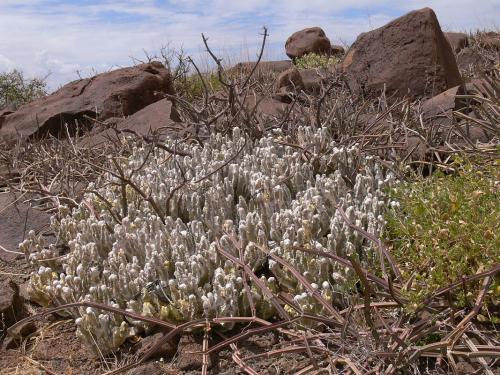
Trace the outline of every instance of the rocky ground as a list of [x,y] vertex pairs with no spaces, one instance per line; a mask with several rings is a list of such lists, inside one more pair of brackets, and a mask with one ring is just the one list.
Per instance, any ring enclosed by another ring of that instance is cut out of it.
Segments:
[[[301,30],[289,37],[285,46],[289,61],[241,63],[231,68],[220,67],[220,75],[178,76],[161,62],[153,61],[69,83],[54,93],[19,107],[9,106],[0,109],[0,327],[0,374],[103,374],[141,360],[145,361],[126,371],[130,374],[187,374],[204,372],[214,374],[411,373],[498,374],[498,326],[475,322],[476,307],[450,313],[437,294],[432,312],[421,310],[412,321],[402,311],[381,319],[375,330],[363,313],[363,298],[358,299],[360,306],[342,311],[343,317],[352,315],[364,328],[362,337],[345,338],[347,327],[297,330],[293,333],[282,327],[249,335],[230,343],[224,340],[246,331],[249,326],[238,327],[232,332],[208,332],[199,327],[192,332],[181,332],[156,350],[148,350],[164,336],[159,327],[146,336],[136,336],[113,354],[100,355],[76,338],[74,320],[55,314],[39,317],[20,325],[9,335],[7,329],[22,319],[43,312],[45,308],[31,301],[27,291],[30,274],[36,269],[26,261],[18,246],[33,231],[44,236],[48,243],[56,241],[50,229],[50,217],[59,204],[77,204],[89,182],[95,180],[110,155],[128,155],[127,137],[165,149],[162,141],[167,137],[202,145],[212,131],[227,133],[236,123],[255,140],[276,127],[295,135],[297,124],[330,127],[340,145],[360,144],[364,152],[378,157],[403,178],[409,169],[426,176],[436,169],[445,169],[454,153],[485,154],[498,158],[500,66],[500,35],[492,31],[472,35],[442,32],[434,12],[426,8],[405,15],[376,30],[361,34],[346,52],[341,46],[333,46],[321,28]],[[384,331],[385,348],[370,358],[363,343],[374,330]],[[427,326],[430,320],[439,329],[450,328],[449,343],[436,349],[425,346],[435,326]],[[328,58],[328,66],[299,67],[300,58],[311,53]],[[373,304],[395,303],[386,289],[385,294],[373,291]],[[402,344],[409,357],[391,357],[383,355]],[[472,340],[461,336],[473,323],[482,330]],[[478,277],[493,278],[499,273],[498,263],[492,271],[482,270]],[[216,352],[206,356],[199,353],[222,342],[227,343]],[[483,347],[496,353],[490,357],[475,356]],[[450,354],[456,344],[466,356]],[[307,151],[292,143],[307,158]],[[402,363],[408,358],[415,361],[407,366]],[[416,360],[414,352],[427,354]]]

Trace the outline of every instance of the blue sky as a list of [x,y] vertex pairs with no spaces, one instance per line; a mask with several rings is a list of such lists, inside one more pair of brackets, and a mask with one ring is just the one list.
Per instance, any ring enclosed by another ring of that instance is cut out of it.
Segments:
[[429,6],[435,10],[444,30],[464,31],[487,28],[499,28],[496,20],[500,19],[500,2],[496,0],[471,0],[397,1],[389,0],[375,1],[355,0],[351,1],[329,0],[126,0],[0,0],[0,71],[18,68],[30,76],[47,76],[52,89],[71,80],[97,72],[102,72],[120,66],[131,65],[132,57],[143,58],[145,50],[151,53],[157,52],[164,45],[183,49],[202,65],[207,61],[200,36],[202,32],[210,38],[209,42],[222,57],[233,62],[254,58],[259,45],[262,26],[267,25],[270,35],[266,51],[266,59],[285,59],[284,43],[290,34],[305,27],[318,26],[323,28],[333,43],[348,44],[353,42],[359,33],[381,26],[394,18],[411,10]]

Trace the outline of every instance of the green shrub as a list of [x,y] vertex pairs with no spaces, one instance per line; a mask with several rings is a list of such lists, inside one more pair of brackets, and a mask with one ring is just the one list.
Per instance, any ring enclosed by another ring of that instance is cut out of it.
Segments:
[[14,69],[13,71],[9,72],[0,73],[0,106],[9,105],[19,106],[35,99],[46,95],[46,83],[44,79],[40,78],[35,78],[29,79],[25,78],[22,72]]
[[[191,99],[195,98],[200,97],[204,94],[204,89],[202,81],[198,74],[191,75],[187,75],[179,78],[175,80],[175,87],[177,94],[185,97]],[[208,73],[202,75],[209,91],[210,92],[216,91],[222,87],[222,85],[219,81],[217,73]]]
[[[500,243],[498,227],[500,229],[499,180],[499,159],[493,162],[485,163],[457,160],[454,164],[457,170],[456,175],[446,175],[436,172],[432,177],[400,185],[391,191],[392,199],[399,203],[399,208],[392,209],[388,212],[386,235],[392,243],[394,255],[401,266],[406,277],[415,272],[416,277],[408,297],[413,305],[420,305],[429,294],[456,281],[460,281],[463,276],[469,276],[487,270],[500,261]],[[458,306],[472,305],[482,282],[478,282],[468,283],[464,287],[455,289],[453,297]],[[496,303],[500,294],[500,285],[497,280],[489,292],[489,300]]]
[[295,63],[296,67],[300,70],[304,69],[325,68],[329,66],[334,65],[340,62],[340,60],[338,57],[325,55],[321,55],[313,53],[310,53],[296,59]]

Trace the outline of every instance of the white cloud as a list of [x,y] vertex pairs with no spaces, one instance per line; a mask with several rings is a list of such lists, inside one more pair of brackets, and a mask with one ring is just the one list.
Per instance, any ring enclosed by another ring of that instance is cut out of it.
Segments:
[[342,1],[322,0],[212,0],[208,1],[194,0],[106,0],[87,2],[67,2],[63,0],[0,0],[0,71],[16,67],[23,70],[28,75],[45,75],[50,73],[49,82],[52,88],[71,80],[78,78],[77,71],[84,75],[131,63],[131,57],[143,57],[143,50],[156,51],[169,42],[176,48],[182,46],[195,57],[200,55],[203,48],[200,35],[203,31],[210,39],[211,46],[225,57],[229,55],[236,59],[255,56],[260,40],[259,33],[263,24],[268,26],[270,34],[266,57],[271,58],[284,58],[283,46],[286,39],[292,32],[305,27],[317,25],[323,27],[332,41],[351,43],[359,33],[382,25],[391,19],[410,10],[428,6],[435,10],[444,29],[464,30],[493,27],[500,14],[498,2],[494,0],[471,1],[467,0],[435,0],[431,1],[409,0],[403,3],[390,0],[372,1],[364,0]]
[[15,63],[5,56],[0,54],[0,72],[9,71],[15,68]]

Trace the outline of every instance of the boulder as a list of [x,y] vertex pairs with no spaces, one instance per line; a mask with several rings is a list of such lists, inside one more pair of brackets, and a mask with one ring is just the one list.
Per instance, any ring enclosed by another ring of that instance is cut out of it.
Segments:
[[348,51],[343,61],[342,66],[349,87],[356,95],[379,94],[385,87],[387,95],[404,96],[408,94],[412,97],[423,96],[433,96],[448,89],[462,84],[461,78],[452,49],[443,34],[433,9],[426,8],[408,13],[380,28],[360,35]]
[[330,54],[334,56],[342,56],[345,54],[345,50],[343,46],[337,45],[333,45],[332,43],[331,47]]
[[287,111],[289,104],[283,102],[276,99],[270,97],[254,96],[252,95],[247,98],[245,102],[245,106],[250,110],[255,110],[256,114],[262,118],[276,117],[280,116],[283,112]]
[[285,46],[287,56],[293,59],[299,58],[309,53],[324,54],[330,54],[331,50],[331,44],[324,31],[318,27],[313,27],[311,28],[307,28],[296,32],[287,39]]
[[131,115],[148,105],[162,99],[161,93],[174,94],[171,74],[159,61],[120,69],[97,75],[91,78],[78,80],[70,83],[48,96],[22,106],[15,112],[5,116],[0,132],[0,138],[12,139],[19,137],[40,137],[46,134],[59,135],[64,134],[64,124],[68,124],[68,130],[74,134],[83,127],[92,125],[84,116],[96,118],[102,121],[112,117],[121,117]]
[[452,49],[455,53],[459,52],[463,49],[468,46],[468,38],[467,34],[463,33],[453,32],[445,32],[444,34]]
[[275,84],[275,98],[284,102],[290,102],[292,95],[305,89],[304,83],[303,83],[301,75],[298,69],[292,66],[291,68],[281,73],[277,78]]
[[305,70],[300,70],[300,74],[304,85],[304,90],[308,93],[320,93],[321,85],[325,83],[327,74],[327,69],[303,69]]
[[339,74],[339,64],[335,64],[324,68],[320,68],[304,69],[299,71],[304,85],[304,91],[308,93],[319,93],[322,85],[328,86],[328,82]]
[[[168,135],[169,131],[166,127],[175,127],[178,119],[178,115],[170,100],[165,98],[147,106],[127,118],[110,118],[105,122],[114,128],[121,131],[132,131],[139,135],[149,135],[154,133],[162,139]],[[109,137],[116,138],[117,133],[112,129],[107,129],[96,134],[92,133],[82,137],[80,145],[87,147],[94,147],[109,141]],[[124,132],[123,135],[130,135],[130,133]]]
[[153,131],[157,131],[166,126],[172,125],[173,122],[178,122],[178,116],[177,112],[169,99],[162,99],[144,108],[118,123],[117,129],[130,129],[135,131],[139,134],[146,135]]

